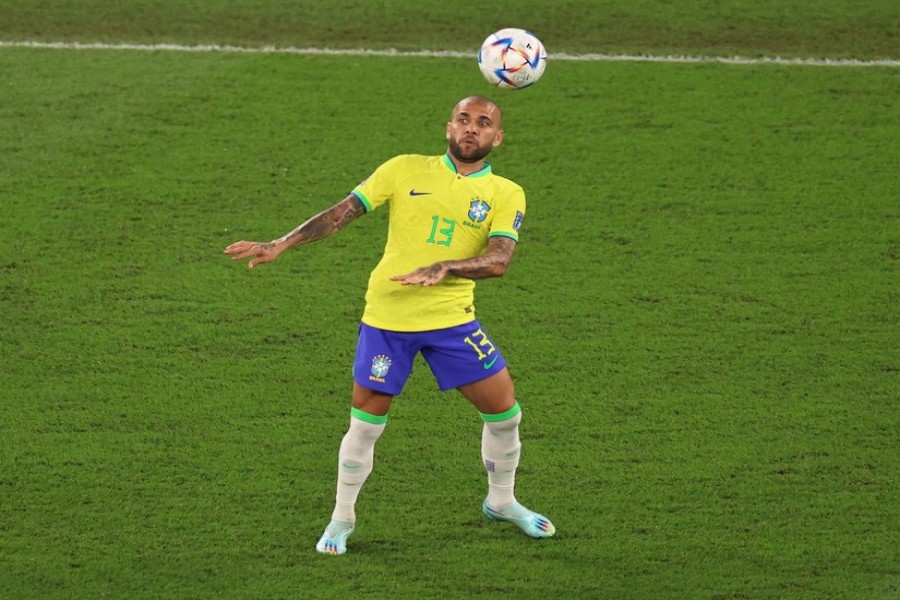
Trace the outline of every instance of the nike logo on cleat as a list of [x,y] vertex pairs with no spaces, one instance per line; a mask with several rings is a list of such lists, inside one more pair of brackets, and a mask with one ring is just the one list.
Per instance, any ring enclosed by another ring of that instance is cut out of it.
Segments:
[[415,196],[430,195],[433,193],[429,192],[418,192],[414,189],[412,189],[408,192],[410,196]]

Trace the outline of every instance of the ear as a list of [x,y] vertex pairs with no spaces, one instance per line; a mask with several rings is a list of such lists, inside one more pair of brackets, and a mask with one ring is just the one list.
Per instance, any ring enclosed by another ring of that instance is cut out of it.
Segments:
[[450,131],[451,127],[451,123],[449,120],[446,124],[445,133],[445,139],[449,141],[451,137],[451,133]]
[[502,143],[503,137],[504,134],[502,129],[497,132],[497,133],[492,143],[493,148],[494,147],[498,147]]

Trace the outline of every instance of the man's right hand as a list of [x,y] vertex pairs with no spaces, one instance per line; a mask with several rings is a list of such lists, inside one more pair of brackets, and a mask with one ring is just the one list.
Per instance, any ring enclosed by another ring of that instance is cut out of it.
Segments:
[[224,251],[225,254],[231,255],[232,260],[242,260],[246,258],[253,257],[248,264],[248,268],[253,269],[256,265],[274,261],[283,250],[285,248],[273,242],[262,243],[242,240],[228,246]]

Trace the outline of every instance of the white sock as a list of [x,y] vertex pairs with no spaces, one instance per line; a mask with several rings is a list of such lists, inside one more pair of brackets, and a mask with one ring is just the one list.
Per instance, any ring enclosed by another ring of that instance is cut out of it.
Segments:
[[494,415],[482,415],[484,422],[482,437],[482,455],[488,478],[488,491],[487,502],[494,509],[501,509],[514,503],[515,474],[519,461],[521,445],[519,438],[518,426],[521,421],[521,413],[517,403],[514,409],[497,416],[502,417],[514,410],[513,416],[500,420],[493,420]]
[[[375,444],[385,428],[386,417],[378,417],[353,409],[349,429],[343,438],[340,446],[337,485],[336,501],[331,520],[355,523],[355,505],[362,486],[373,469]],[[373,420],[381,422],[369,422]]]

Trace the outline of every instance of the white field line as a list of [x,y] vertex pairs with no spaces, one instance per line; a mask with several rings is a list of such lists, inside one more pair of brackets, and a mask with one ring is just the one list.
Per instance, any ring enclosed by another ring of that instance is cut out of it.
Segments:
[[[428,57],[471,58],[475,56],[475,52],[417,50],[413,51],[396,50],[305,48],[268,46],[256,47],[246,47],[223,45],[142,44],[124,43],[98,43],[19,41],[0,41],[0,48],[34,48],[68,50],[116,50],[154,52],[160,51],[198,53],[292,54],[297,55],[407,57]],[[667,56],[606,54],[598,53],[580,54],[550,53],[549,60],[605,62],[709,63],[740,65],[772,65],[838,67],[900,67],[900,59],[876,59],[872,60],[760,57],[753,58],[736,56],[728,57],[671,55]]]

